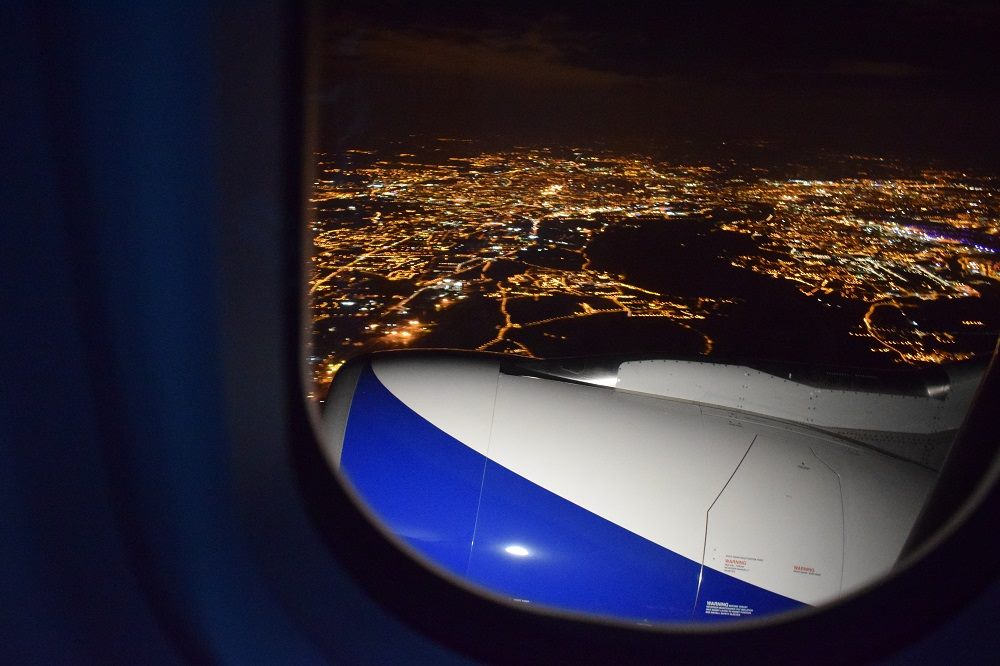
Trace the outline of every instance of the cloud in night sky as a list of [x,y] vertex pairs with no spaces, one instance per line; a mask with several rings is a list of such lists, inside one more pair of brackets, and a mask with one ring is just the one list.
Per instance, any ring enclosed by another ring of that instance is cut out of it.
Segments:
[[415,76],[422,79],[437,77],[475,79],[497,84],[530,87],[607,89],[634,81],[634,77],[614,72],[581,67],[566,61],[565,56],[554,44],[547,42],[536,32],[502,39],[488,36],[481,39],[472,34],[461,39],[419,35],[382,30],[358,45],[357,57],[367,59],[390,74]]
[[652,139],[772,139],[815,142],[875,150],[894,149],[988,157],[1000,153],[1000,89],[992,50],[1000,40],[1000,16],[988,4],[955,2],[787,3],[607,3],[595,4],[539,1],[502,4],[370,2],[342,5],[328,17],[322,93],[333,134],[356,137],[414,132],[515,135],[537,138],[648,137]]

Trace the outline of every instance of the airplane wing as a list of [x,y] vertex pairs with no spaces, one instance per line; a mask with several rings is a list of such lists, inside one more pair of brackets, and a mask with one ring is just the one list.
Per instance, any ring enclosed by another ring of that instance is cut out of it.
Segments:
[[822,603],[875,579],[892,567],[935,479],[935,474],[979,377],[975,371],[911,377],[790,372],[780,369],[665,359],[546,362],[485,355],[390,351],[350,362],[337,374],[325,409],[326,455],[386,529],[434,564],[509,600],[641,622],[707,622],[759,616]]

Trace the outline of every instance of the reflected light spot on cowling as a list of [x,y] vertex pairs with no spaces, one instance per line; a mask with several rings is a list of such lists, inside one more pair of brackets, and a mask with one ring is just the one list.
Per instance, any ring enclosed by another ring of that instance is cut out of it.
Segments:
[[521,545],[516,544],[512,544],[505,547],[504,551],[510,555],[518,557],[526,557],[531,554],[528,549]]
[[590,378],[586,380],[589,383],[602,386],[613,387],[617,386],[619,380],[617,374],[612,374],[608,375],[604,375]]

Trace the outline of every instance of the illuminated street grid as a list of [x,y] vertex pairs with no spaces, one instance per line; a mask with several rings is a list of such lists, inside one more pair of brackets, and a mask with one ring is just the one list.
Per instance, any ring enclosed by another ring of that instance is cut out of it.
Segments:
[[[475,348],[532,356],[537,354],[511,333],[557,321],[624,313],[631,317],[662,317],[703,335],[703,354],[711,353],[713,342],[697,325],[711,316],[724,316],[735,299],[679,296],[653,291],[592,267],[587,252],[591,240],[613,225],[635,225],[652,219],[668,226],[673,219],[704,219],[721,230],[750,235],[759,251],[731,258],[733,266],[792,282],[807,296],[835,295],[871,305],[853,335],[870,337],[873,351],[891,353],[902,364],[938,363],[970,356],[955,348],[949,332],[879,326],[880,308],[906,309],[915,301],[979,297],[975,284],[999,278],[1000,218],[996,181],[949,172],[826,180],[768,179],[762,169],[751,169],[736,177],[719,165],[670,164],[647,157],[573,148],[518,148],[501,152],[450,151],[461,156],[446,158],[452,140],[439,139],[431,160],[406,152],[349,151],[340,161],[321,154],[313,201],[317,208],[310,294],[314,329],[338,340],[332,349],[315,348],[311,361],[320,387],[347,358],[371,349],[419,346],[421,337],[436,326],[441,312],[473,296],[494,302],[498,321]],[[521,272],[499,278],[490,271],[504,262],[517,261]],[[558,253],[563,263],[532,262],[532,252]],[[724,221],[711,222],[713,211],[727,211]],[[518,308],[528,300],[543,307]]]

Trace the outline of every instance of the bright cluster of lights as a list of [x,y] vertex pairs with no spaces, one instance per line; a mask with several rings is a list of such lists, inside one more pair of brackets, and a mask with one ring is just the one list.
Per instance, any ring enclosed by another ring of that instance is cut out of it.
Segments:
[[[909,363],[941,362],[966,356],[943,331],[889,330],[877,323],[889,307],[904,312],[913,301],[978,297],[977,280],[1000,279],[1000,197],[995,183],[958,173],[927,172],[917,176],[843,178],[838,180],[774,179],[754,167],[734,175],[721,165],[667,163],[644,156],[570,148],[523,148],[494,152],[461,152],[443,140],[420,159],[412,152],[349,151],[337,163],[322,155],[313,201],[317,208],[311,290],[314,329],[338,338],[331,348],[319,349],[317,381],[326,381],[330,367],[363,350],[413,345],[436,326],[441,312],[470,297],[494,302],[499,323],[471,348],[532,356],[537,354],[517,333],[558,322],[617,313],[633,317],[660,317],[703,335],[702,353],[710,353],[714,341],[698,329],[698,321],[725,314],[735,300],[716,297],[682,297],[645,288],[591,266],[586,250],[593,239],[613,226],[632,226],[649,220],[702,219],[714,229],[748,235],[759,249],[731,258],[732,266],[795,283],[802,294],[819,299],[834,296],[872,305],[855,334],[870,337],[874,348]],[[504,277],[503,262],[517,262],[521,269]],[[532,260],[544,255],[561,257],[559,262]],[[523,307],[541,301],[550,307]]]

